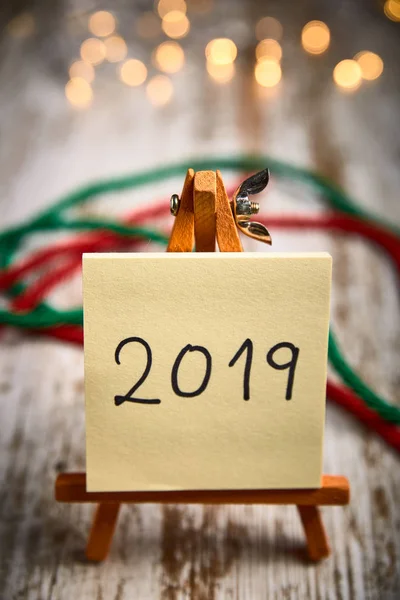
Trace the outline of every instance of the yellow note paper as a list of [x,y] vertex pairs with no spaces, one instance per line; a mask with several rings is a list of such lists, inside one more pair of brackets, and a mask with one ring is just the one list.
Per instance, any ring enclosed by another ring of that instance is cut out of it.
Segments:
[[239,253],[154,253],[150,254],[86,254],[83,259],[87,475],[88,491],[114,491],[216,489],[315,488],[321,485],[331,273],[331,257],[324,253],[293,254]]

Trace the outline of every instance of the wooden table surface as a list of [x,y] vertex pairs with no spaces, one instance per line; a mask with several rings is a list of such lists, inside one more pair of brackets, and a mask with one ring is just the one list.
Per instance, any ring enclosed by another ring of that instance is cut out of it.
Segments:
[[[190,161],[190,157],[258,152],[319,170],[347,189],[359,204],[397,223],[400,219],[399,122],[399,25],[386,19],[378,2],[268,2],[216,2],[212,14],[193,15],[191,35],[182,43],[186,53],[185,69],[173,77],[175,96],[169,105],[158,109],[147,101],[144,88],[127,88],[116,78],[114,65],[100,67],[94,85],[94,104],[88,111],[76,111],[66,104],[64,92],[68,64],[77,57],[84,32],[68,33],[62,1],[51,14],[48,2],[38,2],[34,11],[37,32],[19,39],[6,32],[1,42],[0,87],[0,195],[2,227],[22,221],[81,183],[100,177],[131,172],[177,160]],[[82,349],[67,344],[7,329],[0,337],[0,554],[0,599],[192,600],[242,599],[399,598],[400,591],[399,456],[342,410],[328,403],[324,456],[324,472],[348,476],[353,494],[350,506],[322,509],[333,552],[331,557],[315,567],[304,560],[304,539],[294,507],[124,505],[109,559],[101,565],[86,564],[83,554],[93,506],[55,504],[52,488],[58,471],[84,470],[85,444]],[[351,236],[273,232],[274,250],[328,250],[334,258],[332,323],[349,360],[367,382],[392,402],[399,402],[399,307],[394,270],[380,251]],[[278,17],[283,25],[283,79],[278,89],[267,95],[253,85],[254,22],[266,13]],[[386,62],[382,77],[352,94],[343,94],[331,81],[334,64],[364,49],[376,50]],[[238,44],[237,74],[225,87],[210,81],[204,67],[204,45],[212,36],[230,35]],[[273,179],[262,205],[274,212],[314,212],[323,205],[313,191],[297,183],[284,185]],[[95,206],[98,213],[115,214],[156,197],[181,191],[182,181],[176,178],[140,192],[114,194]],[[319,17],[331,26],[332,40],[330,50],[319,58],[304,54],[299,41],[303,24]],[[154,41],[141,42],[132,34],[135,13],[120,1],[113,6],[121,12],[121,31],[130,42],[130,54],[148,62]],[[81,303],[80,277],[58,290],[53,300],[63,306]]]

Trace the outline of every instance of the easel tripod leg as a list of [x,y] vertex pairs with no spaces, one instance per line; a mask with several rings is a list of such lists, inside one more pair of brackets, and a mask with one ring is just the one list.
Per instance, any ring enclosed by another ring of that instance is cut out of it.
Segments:
[[298,505],[297,507],[303,527],[306,536],[308,553],[310,559],[314,561],[318,561],[326,557],[330,554],[330,549],[324,526],[322,520],[320,510],[318,506],[304,506]]
[[86,549],[86,556],[88,560],[95,561],[102,561],[107,557],[111,544],[119,512],[120,503],[101,503],[97,506],[95,514]]

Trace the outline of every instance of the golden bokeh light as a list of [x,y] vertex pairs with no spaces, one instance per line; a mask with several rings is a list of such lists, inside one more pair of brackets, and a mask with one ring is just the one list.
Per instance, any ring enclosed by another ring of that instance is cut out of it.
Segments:
[[110,62],[118,62],[125,59],[128,51],[126,43],[124,39],[120,36],[115,35],[109,37],[104,40],[105,49],[106,53],[106,59]]
[[129,59],[122,64],[119,70],[119,74],[120,80],[124,83],[129,86],[135,87],[143,84],[147,77],[147,69],[143,62],[139,60],[135,59]]
[[346,91],[355,91],[360,87],[362,80],[362,71],[360,66],[356,60],[346,59],[338,63],[335,67],[333,73],[333,78],[336,85]]
[[85,80],[90,83],[94,80],[95,76],[95,71],[92,65],[82,60],[79,60],[72,63],[69,69],[69,74],[70,78],[81,78]]
[[387,17],[391,20],[396,22],[400,22],[400,0],[386,0],[385,4],[384,5],[384,12]]
[[234,62],[237,56],[237,48],[235,44],[231,39],[227,38],[217,38],[210,41],[207,45],[205,51],[207,61],[216,65],[225,65],[230,64]]
[[73,106],[80,109],[84,109],[90,107],[92,103],[93,99],[93,94],[92,89],[89,83],[84,79],[80,77],[72,77],[67,83],[65,87],[65,94],[67,99],[70,103]]
[[23,12],[12,19],[8,22],[7,26],[7,30],[9,34],[13,37],[22,39],[30,36],[35,33],[36,27],[34,16],[29,12]]
[[161,24],[159,19],[154,13],[150,11],[146,11],[139,16],[136,22],[136,30],[138,35],[143,38],[147,39],[151,39],[157,37],[161,32]]
[[171,80],[167,76],[163,75],[156,75],[147,83],[146,90],[147,96],[152,104],[155,106],[162,106],[167,104],[171,99],[173,95],[173,86]]
[[88,38],[81,44],[80,53],[82,60],[89,63],[93,65],[97,65],[103,62],[105,58],[106,54],[106,49],[103,41],[99,40],[95,38]]
[[327,25],[323,22],[314,20],[307,23],[303,28],[301,38],[302,45],[305,51],[311,54],[321,54],[328,49],[330,42],[330,31]]
[[254,73],[257,83],[262,86],[267,88],[271,88],[275,86],[280,82],[282,75],[281,68],[279,64],[275,59],[270,59],[266,58],[256,64]]
[[235,74],[235,65],[233,62],[226,64],[215,64],[209,61],[207,61],[206,65],[208,73],[213,80],[220,84],[225,84],[232,80]]
[[173,10],[166,14],[162,21],[162,28],[165,34],[169,37],[175,39],[183,38],[187,35],[190,29],[190,23],[188,19],[184,13],[180,11]]
[[260,41],[266,38],[274,39],[278,41],[282,38],[283,30],[281,23],[276,19],[272,17],[267,16],[259,20],[256,26],[255,30],[256,34],[256,38]]
[[185,56],[182,48],[176,41],[166,41],[159,45],[155,50],[153,54],[153,61],[156,67],[166,73],[172,74],[177,72],[182,69],[185,61]]
[[116,25],[116,21],[114,16],[110,12],[106,11],[97,11],[90,16],[88,24],[88,28],[90,32],[94,35],[101,37],[106,37],[110,35],[115,31]]
[[178,11],[186,15],[187,10],[187,6],[185,0],[159,0],[157,4],[157,11],[159,15],[162,19],[171,11]]
[[269,59],[273,59],[280,63],[282,56],[282,49],[278,41],[271,39],[264,39],[257,44],[256,51],[256,56],[257,60]]
[[368,51],[361,51],[354,57],[361,69],[363,79],[371,81],[376,79],[382,74],[384,66],[383,60],[375,53]]

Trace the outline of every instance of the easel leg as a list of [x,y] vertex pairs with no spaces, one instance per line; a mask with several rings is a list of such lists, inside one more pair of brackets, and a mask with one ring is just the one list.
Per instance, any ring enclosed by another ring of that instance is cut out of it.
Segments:
[[102,561],[107,557],[112,540],[118,516],[120,505],[119,503],[102,503],[97,506],[95,514],[86,549],[86,556],[88,560],[95,561]]
[[330,549],[321,516],[320,510],[318,506],[302,506],[298,505],[297,508],[299,513],[306,537],[309,558],[314,561],[318,561],[326,557],[330,554]]

